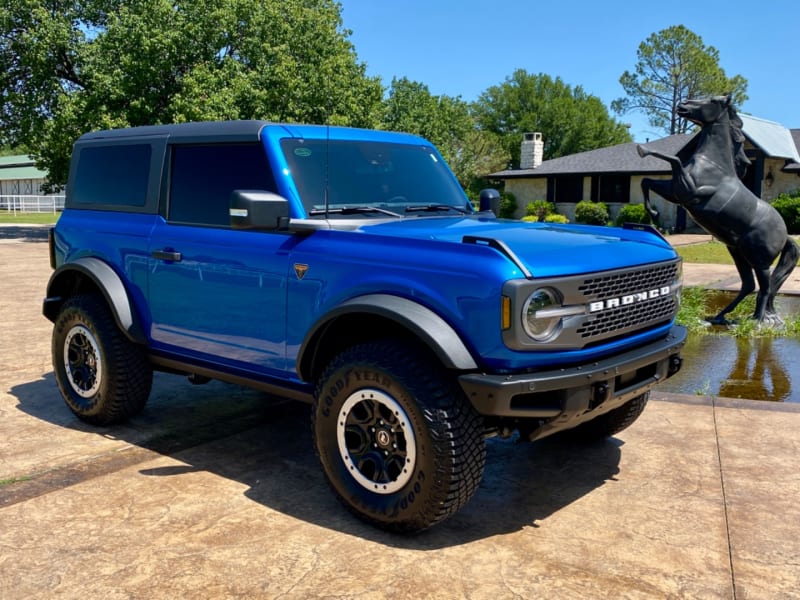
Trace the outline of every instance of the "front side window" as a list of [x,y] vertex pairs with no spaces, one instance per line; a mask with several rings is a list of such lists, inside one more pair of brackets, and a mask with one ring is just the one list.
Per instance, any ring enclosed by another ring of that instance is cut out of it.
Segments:
[[231,195],[234,190],[255,190],[276,192],[275,184],[262,146],[258,143],[245,144],[191,145],[176,145],[171,148],[171,167],[169,193],[168,220],[174,222],[226,227],[230,226],[230,215],[229,211]]
[[456,210],[464,210],[467,203],[464,193],[441,158],[428,146],[362,141],[348,141],[285,139],[280,143],[298,193],[309,216],[317,216],[325,212],[326,200],[329,209],[344,209],[356,207],[374,207],[405,215],[419,208],[438,205],[449,206]]

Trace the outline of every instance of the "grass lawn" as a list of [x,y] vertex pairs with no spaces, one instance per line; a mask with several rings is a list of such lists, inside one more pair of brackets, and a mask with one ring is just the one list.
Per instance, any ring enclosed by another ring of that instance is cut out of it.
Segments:
[[675,249],[685,262],[692,263],[721,264],[733,264],[733,261],[725,245],[717,241],[711,241],[705,243],[682,246],[675,247]]
[[709,242],[676,247],[675,249],[685,262],[690,263],[723,264],[734,264],[732,259],[725,245],[715,240]]
[[5,211],[0,211],[0,224],[54,224],[60,215],[60,213],[12,213]]

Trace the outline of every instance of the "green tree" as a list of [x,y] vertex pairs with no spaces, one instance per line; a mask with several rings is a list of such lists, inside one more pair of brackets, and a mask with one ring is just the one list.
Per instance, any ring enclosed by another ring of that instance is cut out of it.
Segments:
[[65,183],[72,143],[81,134],[91,129],[198,120],[251,118],[373,127],[379,122],[383,89],[380,80],[366,76],[366,66],[359,62],[341,18],[339,3],[334,0],[136,0],[12,0],[0,9],[0,145],[26,146],[56,187]]
[[440,96],[433,95],[425,84],[404,78],[394,78],[384,103],[382,128],[421,135],[436,145],[462,185],[471,197],[477,198],[477,191],[472,191],[480,185],[481,177],[487,173],[503,168],[509,158],[493,134],[476,129],[469,105],[458,97]]
[[432,142],[440,151],[448,162],[453,158],[460,143],[474,126],[469,110],[468,104],[460,99],[447,96],[436,96],[430,93],[429,88],[424,84],[404,78],[394,78],[384,104],[382,127],[389,130],[401,131],[422,136]]
[[670,134],[685,133],[694,125],[677,115],[678,104],[686,99],[730,93],[734,104],[740,106],[746,99],[747,81],[740,74],[729,79],[719,64],[719,52],[712,46],[705,46],[700,37],[682,25],[676,25],[653,34],[640,44],[637,51],[637,61],[633,72],[625,71],[619,80],[627,96],[613,101],[611,107],[618,115],[636,110],[645,112],[651,125]]
[[510,159],[510,154],[503,145],[500,137],[490,132],[473,128],[462,138],[458,140],[458,144],[453,155],[448,160],[449,164],[471,200],[477,201],[481,190],[490,186],[490,182],[485,178],[487,174],[502,170],[508,166]]
[[482,93],[473,106],[474,115],[480,128],[500,135],[514,165],[519,165],[521,137],[526,132],[542,132],[544,144],[544,158],[548,159],[631,141],[631,137],[625,126],[611,117],[607,109],[598,98],[585,92],[580,85],[574,88],[557,78],[542,74],[533,75],[519,68],[500,85],[490,87]]

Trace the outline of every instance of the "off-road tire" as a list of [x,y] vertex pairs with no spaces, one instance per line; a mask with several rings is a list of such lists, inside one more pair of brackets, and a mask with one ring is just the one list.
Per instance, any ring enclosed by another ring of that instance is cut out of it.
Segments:
[[61,394],[70,410],[82,421],[95,425],[107,425],[120,423],[142,411],[149,396],[152,384],[152,369],[142,349],[124,336],[117,326],[109,308],[98,295],[77,295],[65,302],[55,321],[52,339],[52,353],[55,375]]
[[650,393],[646,392],[643,394],[635,397],[619,407],[564,433],[573,440],[585,443],[592,443],[600,441],[612,436],[624,430],[637,420],[644,410],[648,402]]
[[344,506],[364,521],[388,531],[411,532],[426,529],[458,511],[473,496],[482,478],[486,454],[482,421],[455,381],[425,349],[394,340],[383,340],[356,345],[342,352],[328,366],[317,385],[312,413],[312,428],[316,451],[330,486]]

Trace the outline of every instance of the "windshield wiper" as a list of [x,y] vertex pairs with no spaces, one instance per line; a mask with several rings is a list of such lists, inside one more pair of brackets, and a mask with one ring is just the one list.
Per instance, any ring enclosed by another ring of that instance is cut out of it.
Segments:
[[408,212],[429,212],[446,211],[450,210],[458,212],[462,214],[470,214],[469,211],[462,207],[445,204],[425,204],[423,205],[406,206],[405,211]]
[[379,213],[399,218],[403,218],[401,214],[378,207],[368,206],[352,206],[350,207],[340,207],[324,209],[312,209],[309,213],[310,216],[316,216],[326,214],[354,214]]

